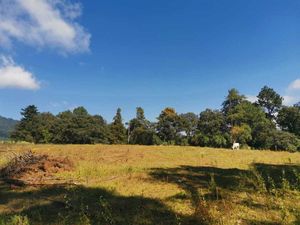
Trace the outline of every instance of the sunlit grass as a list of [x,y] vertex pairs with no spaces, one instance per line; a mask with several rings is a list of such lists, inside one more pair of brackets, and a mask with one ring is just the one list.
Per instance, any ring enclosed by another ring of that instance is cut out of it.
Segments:
[[[300,210],[300,196],[298,190],[289,190],[284,193],[268,194],[265,191],[246,189],[239,180],[246,180],[240,173],[243,173],[245,177],[254,164],[295,166],[300,165],[300,153],[245,150],[234,151],[226,149],[219,149],[188,147],[166,146],[92,145],[7,145],[0,148],[4,150],[18,152],[26,151],[30,149],[37,153],[66,157],[70,158],[75,164],[75,170],[56,175],[88,188],[97,188],[111,192],[123,197],[134,197],[139,196],[145,199],[152,199],[161,203],[169,210],[177,215],[185,217],[195,217],[195,196],[206,203],[210,214],[228,224],[237,224],[243,220],[245,225],[255,221],[266,222],[277,222],[288,223],[296,220],[296,215]],[[41,203],[40,199],[31,200],[17,199],[12,200],[4,204],[0,202],[0,213],[16,213],[24,211],[24,208]],[[5,164],[8,152],[2,151],[0,155],[0,166]],[[234,182],[239,181],[236,186],[228,188],[226,182]],[[218,199],[212,199],[212,193],[217,190]],[[14,209],[14,205],[21,204],[25,206],[21,209]],[[231,171],[240,171],[230,175]],[[215,180],[210,180],[213,175]],[[208,168],[213,168],[212,172]]]

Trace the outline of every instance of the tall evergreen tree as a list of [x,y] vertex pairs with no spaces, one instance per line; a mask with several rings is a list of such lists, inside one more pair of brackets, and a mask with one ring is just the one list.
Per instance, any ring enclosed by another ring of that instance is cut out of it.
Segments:
[[38,121],[39,123],[38,117],[39,113],[37,107],[34,105],[30,105],[27,107],[21,110],[22,119],[21,120],[16,127],[14,132],[12,132],[11,137],[13,139],[19,141],[24,141],[37,143],[39,138],[38,131]]
[[151,145],[160,143],[160,141],[157,135],[156,135],[154,127],[151,125],[150,121],[149,121],[145,118],[144,111],[141,107],[137,107],[136,112],[136,118],[132,119],[129,123],[129,128],[128,126],[130,138],[129,139],[131,144]]
[[122,144],[127,143],[127,140],[126,129],[123,123],[121,112],[121,110],[119,107],[115,116],[113,119],[113,121],[110,126],[111,138],[111,143],[114,144]]
[[129,122],[129,129],[130,133],[136,129],[137,128],[149,129],[150,123],[145,117],[143,108],[139,107],[137,107],[136,110],[136,117]]

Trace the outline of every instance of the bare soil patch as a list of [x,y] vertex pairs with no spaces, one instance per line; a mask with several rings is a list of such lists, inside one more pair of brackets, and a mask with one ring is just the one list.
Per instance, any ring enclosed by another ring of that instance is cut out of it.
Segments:
[[73,170],[74,166],[73,162],[67,157],[53,157],[46,154],[40,155],[29,151],[19,155],[15,155],[4,168],[0,169],[0,177],[7,182],[17,186],[24,185],[35,185],[52,184],[56,184],[69,183],[65,180],[61,179],[56,176],[59,173]]

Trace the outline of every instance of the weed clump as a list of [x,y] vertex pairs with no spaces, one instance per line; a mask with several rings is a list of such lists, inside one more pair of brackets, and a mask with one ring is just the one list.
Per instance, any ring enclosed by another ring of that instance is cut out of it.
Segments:
[[0,225],[30,225],[29,220],[27,216],[18,215],[14,215],[9,217],[4,217],[0,216]]
[[47,155],[42,155],[36,154],[31,151],[29,151],[19,155],[16,155],[9,161],[5,167],[0,170],[0,178],[1,178],[16,185],[23,185],[28,184],[32,185],[39,184],[47,184],[60,183],[61,181],[55,177],[55,174],[66,171],[71,171],[74,166],[72,162],[66,157],[65,158],[57,157],[51,157]]

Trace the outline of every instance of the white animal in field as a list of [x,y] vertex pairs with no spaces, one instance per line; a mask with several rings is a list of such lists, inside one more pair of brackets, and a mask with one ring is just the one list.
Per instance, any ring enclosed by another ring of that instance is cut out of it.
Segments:
[[232,150],[239,150],[240,148],[240,144],[238,143],[233,143]]

